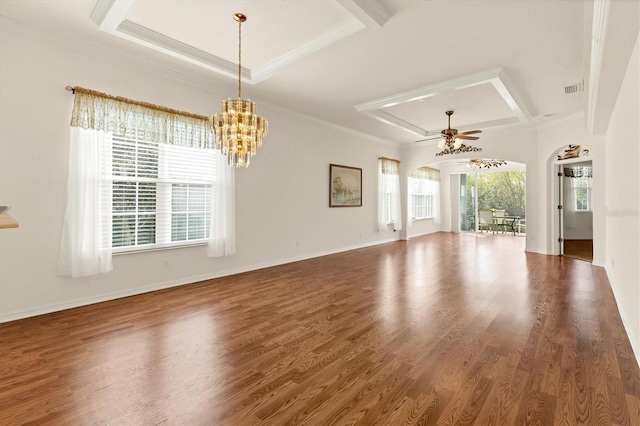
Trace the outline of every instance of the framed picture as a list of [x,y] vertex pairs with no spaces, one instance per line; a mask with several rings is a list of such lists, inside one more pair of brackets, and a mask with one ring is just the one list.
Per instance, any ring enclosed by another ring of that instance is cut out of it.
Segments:
[[362,169],[360,168],[330,164],[330,191],[329,207],[358,207],[362,206]]

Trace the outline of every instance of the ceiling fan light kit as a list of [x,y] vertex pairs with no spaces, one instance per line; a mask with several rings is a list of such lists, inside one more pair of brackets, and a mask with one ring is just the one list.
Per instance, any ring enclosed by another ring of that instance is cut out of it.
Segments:
[[497,168],[507,164],[506,160],[498,159],[500,160],[492,159],[470,159],[466,167],[476,169],[484,169]]
[[436,156],[441,156],[453,154],[458,154],[472,152],[482,152],[482,148],[475,147],[462,144],[459,148],[455,149],[453,147],[449,148],[446,148],[436,154]]
[[464,145],[462,140],[479,140],[478,136],[469,136],[473,134],[481,133],[481,130],[473,130],[464,132],[460,132],[456,129],[451,128],[450,120],[454,110],[446,111],[448,118],[448,128],[441,131],[442,138],[437,145],[442,150],[435,155],[440,156],[452,154],[456,154],[468,152],[482,152],[481,148]]

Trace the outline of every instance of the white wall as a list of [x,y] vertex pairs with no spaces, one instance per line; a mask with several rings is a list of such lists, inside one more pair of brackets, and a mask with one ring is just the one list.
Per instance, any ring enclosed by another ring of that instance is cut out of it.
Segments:
[[[0,322],[112,298],[314,256],[397,239],[398,233],[377,231],[377,157],[399,158],[398,148],[345,133],[258,104],[259,113],[270,120],[270,134],[249,168],[236,171],[237,255],[224,258],[207,258],[205,246],[115,256],[113,272],[82,279],[56,277],[56,270],[64,210],[68,169],[69,129],[72,94],[64,90],[65,85],[75,85],[201,114],[211,114],[219,109],[219,100],[230,94],[211,93],[137,70],[66,50],[2,31],[0,40],[0,204],[12,204],[11,213],[20,224],[20,228],[0,230]],[[363,171],[363,207],[328,208],[329,163],[361,167]],[[164,260],[169,262],[169,268],[162,268]]]
[[640,187],[640,174],[639,170],[640,158],[640,110],[639,105],[640,83],[639,51],[640,37],[638,37],[609,123],[605,144],[607,177],[606,186],[606,270],[627,332],[635,352],[636,359],[640,361]]
[[593,211],[592,219],[593,225],[593,264],[604,267],[605,247],[604,202],[604,195],[606,178],[605,167],[604,136],[591,136],[584,126],[584,118],[580,116],[571,120],[538,129],[538,155],[540,162],[536,166],[544,187],[543,196],[536,201],[540,226],[537,230],[539,240],[546,241],[546,245],[540,245],[540,253],[551,254],[558,254],[559,247],[557,241],[559,235],[558,226],[558,206],[557,152],[562,148],[570,144],[589,149],[589,156],[581,159],[592,161],[593,173],[593,187],[592,191]]
[[538,158],[536,132],[532,130],[507,130],[497,131],[489,130],[483,133],[480,139],[474,145],[482,148],[482,153],[470,153],[439,157],[435,155],[439,150],[435,145],[428,145],[404,147],[402,151],[402,169],[407,171],[423,165],[428,165],[441,170],[441,220],[440,229],[444,231],[451,231],[457,229],[457,213],[456,207],[458,191],[454,187],[460,183],[457,177],[451,175],[458,162],[479,157],[501,159],[525,164],[527,176],[526,196],[527,200],[526,212],[527,230],[525,251],[546,253],[543,248],[546,244],[546,240],[539,239],[538,234],[528,230],[536,230],[538,225],[537,199],[547,190],[541,184],[538,177],[539,173],[537,166]]

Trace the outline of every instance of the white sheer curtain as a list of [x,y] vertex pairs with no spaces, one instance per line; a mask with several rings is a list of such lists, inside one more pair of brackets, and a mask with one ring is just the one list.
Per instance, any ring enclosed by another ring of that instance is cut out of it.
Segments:
[[71,128],[71,134],[69,164],[69,174],[67,188],[67,197],[58,267],[58,274],[62,276],[80,277],[107,272],[112,269],[111,228],[111,134],[102,131]]
[[394,230],[401,230],[402,228],[400,189],[399,161],[385,158],[380,158],[378,168],[378,228],[380,232],[386,231],[391,223]]
[[401,211],[400,188],[400,177],[399,173],[388,176],[390,180],[390,185],[392,189],[391,194],[391,216],[390,218],[396,231],[401,230],[403,225],[402,220]]
[[387,193],[386,189],[387,183],[384,178],[382,162],[382,159],[379,159],[378,166],[378,216],[377,214],[378,222],[378,230],[382,232],[386,231],[388,227],[387,218]]
[[433,202],[432,206],[433,222],[437,224],[441,223],[440,204],[440,180],[427,180],[427,189],[432,196],[432,202]]
[[576,179],[565,176],[564,179],[569,181],[569,185],[564,185],[565,191],[565,204],[563,207],[564,212],[563,214],[564,226],[567,228],[576,228],[576,212],[575,183]]
[[[71,122],[70,159],[67,198],[58,269],[59,275],[77,277],[107,272],[112,269],[112,218],[113,214],[112,177],[112,134],[152,142],[192,148],[214,150],[213,134],[206,117],[76,87]],[[216,150],[216,177],[213,190],[208,251],[209,256],[222,256],[235,254],[234,168],[228,166],[220,151]]]
[[208,257],[214,257],[227,256],[235,254],[235,167],[227,166],[225,159],[221,151],[216,150],[216,183],[214,186],[212,199],[212,215],[210,223],[210,237],[208,245]]

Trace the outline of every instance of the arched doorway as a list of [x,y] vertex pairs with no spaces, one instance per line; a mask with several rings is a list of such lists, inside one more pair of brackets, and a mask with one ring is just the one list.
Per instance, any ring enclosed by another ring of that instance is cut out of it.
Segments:
[[552,241],[555,241],[553,254],[562,255],[592,262],[593,258],[593,196],[592,192],[593,184],[593,168],[588,149],[579,145],[567,145],[558,150],[552,159],[552,167],[553,179],[556,183],[553,187],[554,212],[552,212]]

